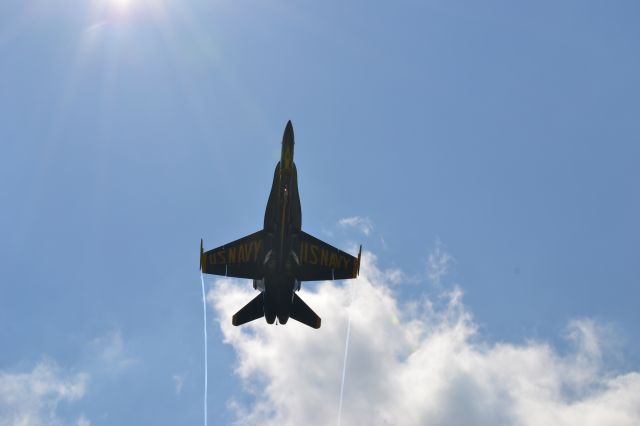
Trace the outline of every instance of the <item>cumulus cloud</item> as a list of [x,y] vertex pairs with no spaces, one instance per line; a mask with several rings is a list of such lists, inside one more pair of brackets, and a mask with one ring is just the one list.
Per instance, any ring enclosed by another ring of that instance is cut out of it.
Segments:
[[[88,376],[82,373],[76,374],[65,373],[51,361],[42,361],[31,372],[23,373],[12,373],[0,370],[0,426],[12,426],[16,425],[25,426],[56,425],[64,424],[57,414],[58,405],[63,402],[72,402],[82,398],[85,394]],[[86,426],[90,424],[86,418],[80,417],[77,421],[78,425]]]
[[352,227],[361,231],[365,236],[369,236],[373,229],[373,223],[371,219],[364,217],[353,216],[341,219],[338,221],[338,225],[342,227]]
[[312,290],[303,289],[299,295],[323,318],[323,327],[317,331],[291,320],[286,326],[270,326],[259,320],[242,327],[232,327],[230,316],[256,295],[246,281],[218,280],[206,297],[218,315],[225,342],[232,346],[237,356],[236,372],[251,402],[230,401],[230,406],[235,407],[238,424],[294,425],[307,424],[334,424],[337,418],[347,322],[351,316],[351,331],[342,410],[342,425],[640,425],[640,374],[636,372],[619,373],[611,370],[603,360],[602,354],[608,343],[598,324],[588,318],[569,322],[566,335],[572,343],[570,350],[561,353],[546,342],[532,341],[521,344],[488,341],[481,336],[471,313],[463,303],[461,290],[454,288],[444,295],[443,302],[425,297],[403,305],[392,293],[392,276],[378,268],[373,254],[364,252],[360,279],[340,283],[322,282]]

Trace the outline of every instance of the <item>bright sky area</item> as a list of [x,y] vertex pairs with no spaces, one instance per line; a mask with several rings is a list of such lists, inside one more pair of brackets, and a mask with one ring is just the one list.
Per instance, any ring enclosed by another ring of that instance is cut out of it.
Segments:
[[[260,229],[285,123],[293,120],[304,230],[352,253],[359,242],[366,250],[362,279],[349,283],[304,285],[300,294],[324,320],[319,332],[294,324],[275,327],[260,321],[232,330],[229,316],[252,297],[251,282],[206,279],[209,302],[209,424],[331,424],[336,422],[348,315],[354,316],[344,389],[343,424],[586,424],[571,407],[588,414],[593,424],[639,424],[640,314],[640,191],[640,4],[636,1],[408,1],[2,0],[0,10],[0,390],[0,424],[144,425],[202,425],[203,371],[202,306],[198,260],[200,237],[210,249]],[[535,382],[537,371],[553,374],[540,394],[514,391],[520,383]],[[537,419],[524,409],[510,412],[513,400],[557,417]],[[496,397],[481,408],[473,406],[475,392]],[[512,368],[513,383],[499,375],[500,366]],[[402,378],[424,393],[406,393]],[[442,350],[434,350],[434,341],[454,342]],[[363,400],[379,408],[368,412]]]

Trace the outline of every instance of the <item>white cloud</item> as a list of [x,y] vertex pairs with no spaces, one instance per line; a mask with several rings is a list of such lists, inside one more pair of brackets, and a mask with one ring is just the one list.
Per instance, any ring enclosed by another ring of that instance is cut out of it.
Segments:
[[443,277],[449,272],[451,265],[454,261],[453,257],[442,249],[442,245],[440,240],[436,240],[435,248],[429,253],[427,260],[427,274],[430,280],[434,285],[439,286]]
[[[29,373],[12,373],[0,370],[0,426],[26,426],[57,425],[64,424],[57,414],[57,408],[60,403],[76,401],[84,396],[88,379],[87,374],[69,374],[62,371],[51,361],[42,361]],[[89,425],[88,421],[82,417],[78,421],[79,425]]]
[[117,374],[136,364],[138,361],[128,354],[123,338],[119,330],[115,330],[93,339],[91,346],[96,365],[92,368],[97,372],[101,372],[111,374]]
[[176,374],[172,376],[175,386],[175,390],[177,394],[180,394],[182,390],[184,383],[185,380],[184,375],[180,374]]
[[352,216],[354,217],[343,218],[338,221],[338,225],[342,227],[353,227],[359,229],[365,236],[369,236],[373,229],[373,223],[371,219],[364,217]]
[[586,319],[569,322],[567,335],[574,345],[568,353],[560,353],[547,343],[532,341],[522,344],[484,341],[469,311],[461,302],[462,292],[455,288],[446,297],[444,306],[425,298],[401,305],[391,291],[391,277],[376,266],[375,258],[365,252],[360,279],[341,284],[320,283],[314,291],[303,289],[300,295],[323,319],[322,329],[313,330],[292,320],[284,326],[269,326],[262,319],[238,328],[231,325],[231,315],[256,295],[246,281],[218,280],[206,297],[218,314],[225,341],[235,349],[238,364],[236,371],[252,401],[249,405],[231,400],[239,424],[293,425],[308,424],[334,424],[337,419],[347,320],[351,316],[351,332],[344,393],[342,425],[618,425],[640,425],[640,376],[639,372],[617,373],[606,367],[602,354],[608,343],[596,322]]
[[90,426],[91,424],[91,422],[84,416],[82,416],[77,419],[76,426]]

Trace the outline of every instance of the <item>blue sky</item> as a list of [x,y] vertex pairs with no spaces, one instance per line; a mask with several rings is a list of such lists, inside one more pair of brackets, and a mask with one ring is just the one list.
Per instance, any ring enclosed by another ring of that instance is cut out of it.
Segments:
[[[477,340],[491,349],[503,342],[524,350],[531,341],[547,343],[560,359],[573,353],[571,330],[602,336],[601,374],[626,374],[640,370],[639,292],[640,143],[640,35],[638,2],[537,1],[437,2],[247,2],[187,0],[10,0],[0,3],[0,176],[0,271],[0,411],[5,417],[32,414],[36,425],[55,417],[64,424],[199,424],[202,419],[202,311],[197,256],[200,237],[209,249],[259,229],[286,120],[294,121],[304,230],[341,247],[362,243],[376,258],[365,281],[392,294],[401,317],[414,300],[437,300],[459,288]],[[219,292],[230,284],[209,279],[209,424],[226,424],[242,418],[232,407],[255,407],[252,389],[265,383],[237,372],[245,366],[243,339],[225,328],[228,303]],[[335,354],[344,355],[345,307],[322,311],[323,327],[335,316]],[[429,279],[429,256],[448,254],[447,273],[439,283]],[[338,221],[352,216],[369,220],[373,227],[368,236]],[[305,336],[284,343],[314,344],[309,331],[289,326],[274,331]],[[322,304],[335,295],[321,286],[303,287]],[[33,393],[32,381],[51,382],[51,392]],[[374,322],[354,329],[365,335],[379,327]],[[265,342],[277,349],[281,339],[268,333]],[[256,333],[275,332],[259,322]],[[251,289],[249,282],[237,282],[241,290]],[[410,317],[399,319],[410,330]]]

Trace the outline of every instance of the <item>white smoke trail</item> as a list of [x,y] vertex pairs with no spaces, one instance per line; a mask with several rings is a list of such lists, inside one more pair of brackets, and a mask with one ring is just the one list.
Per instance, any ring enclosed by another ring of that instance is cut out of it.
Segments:
[[201,272],[202,295],[203,301],[204,327],[204,425],[207,426],[207,410],[208,388],[208,365],[207,342],[207,319],[206,304],[205,287],[203,275]]
[[347,359],[348,355],[348,350],[350,337],[351,319],[350,312],[349,310],[348,319],[347,330],[344,355],[342,375],[339,404],[337,425],[340,426],[341,424],[341,420],[343,400],[344,386],[345,380]]

